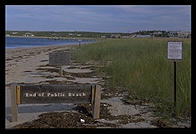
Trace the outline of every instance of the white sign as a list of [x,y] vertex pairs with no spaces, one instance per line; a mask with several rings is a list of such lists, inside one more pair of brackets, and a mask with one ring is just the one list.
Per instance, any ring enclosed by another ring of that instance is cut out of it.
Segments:
[[181,60],[182,58],[182,42],[168,42],[168,59],[177,60]]

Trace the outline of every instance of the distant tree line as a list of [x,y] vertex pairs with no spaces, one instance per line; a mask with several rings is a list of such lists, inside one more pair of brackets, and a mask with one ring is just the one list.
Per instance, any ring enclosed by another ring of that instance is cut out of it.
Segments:
[[186,32],[165,31],[157,30],[153,30],[149,31],[140,31],[132,33],[113,33],[99,32],[95,32],[77,31],[65,31],[61,32],[51,31],[6,31],[6,35],[15,36],[33,36],[50,37],[57,37],[74,38],[112,38],[118,35],[118,37],[130,37],[134,35],[149,35],[152,37],[178,37],[183,36],[187,38],[191,37],[191,34]]
[[112,33],[96,32],[85,32],[79,31],[67,32],[63,32],[47,31],[6,31],[6,34],[18,36],[23,36],[27,33],[30,33],[35,36],[50,37],[82,37],[95,38],[99,38],[103,36],[105,36],[105,38],[110,38],[111,34],[119,34],[124,36],[129,34],[127,33]]

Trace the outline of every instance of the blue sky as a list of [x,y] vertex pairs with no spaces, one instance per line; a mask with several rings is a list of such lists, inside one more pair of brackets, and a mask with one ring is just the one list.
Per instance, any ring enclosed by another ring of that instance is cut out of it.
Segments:
[[191,5],[6,5],[6,30],[18,30],[41,31],[83,31],[106,32],[133,32],[141,30],[152,30],[187,31],[191,31]]

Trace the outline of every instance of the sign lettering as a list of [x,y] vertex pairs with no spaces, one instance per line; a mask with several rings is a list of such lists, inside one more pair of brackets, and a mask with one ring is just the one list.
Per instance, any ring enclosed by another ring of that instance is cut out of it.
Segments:
[[168,42],[168,59],[177,60],[181,60],[182,58],[182,42]]
[[91,98],[91,85],[87,84],[83,85],[81,84],[78,84],[74,85],[21,85],[20,88],[20,102],[21,104],[30,103],[89,103]]
[[21,104],[32,104],[39,103],[37,104],[49,103],[91,103],[92,105],[92,111],[93,119],[97,119],[99,118],[100,110],[101,88],[102,87],[98,85],[84,84],[64,85],[29,85],[25,84],[21,85],[12,84],[11,87],[11,106],[12,122],[17,121],[18,117],[18,105]]

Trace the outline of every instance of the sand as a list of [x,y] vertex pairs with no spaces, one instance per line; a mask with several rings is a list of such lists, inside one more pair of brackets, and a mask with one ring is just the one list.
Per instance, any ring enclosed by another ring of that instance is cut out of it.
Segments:
[[68,69],[70,65],[64,66],[62,68],[66,74],[64,76],[60,76],[58,71],[54,72],[42,70],[39,69],[54,69],[58,70],[60,68],[47,65],[49,62],[49,53],[53,51],[62,50],[68,50],[74,47],[77,47],[78,45],[63,45],[59,46],[36,47],[28,48],[24,48],[6,49],[6,66],[5,70],[6,78],[6,85],[5,90],[6,102],[5,106],[6,110],[5,117],[5,124],[6,128],[10,128],[14,126],[22,123],[31,121],[38,118],[39,115],[43,113],[51,112],[72,110],[77,105],[73,104],[66,104],[68,103],[62,104],[24,104],[18,105],[18,122],[11,122],[10,103],[11,99],[10,98],[10,83],[23,83],[46,84],[50,84],[50,81],[54,82],[66,82],[64,81],[75,83],[88,83],[95,84],[103,81],[102,79],[95,76],[91,77],[83,77],[71,76],[70,73],[90,73],[93,71],[87,68],[91,66],[83,66],[78,63],[71,62],[71,66],[71,67],[76,69]]
[[[69,49],[75,45],[66,45],[62,46],[58,46],[40,47],[24,48],[6,49],[6,69],[5,67],[6,73],[5,71],[6,77],[6,85],[5,89],[6,103],[5,105],[6,109],[5,118],[6,116],[5,124],[6,122],[6,128],[9,128],[17,124],[18,124],[38,118],[38,114],[39,115],[44,112],[55,111],[61,111],[71,106],[69,106],[69,105],[65,107],[62,103],[62,105],[43,104],[45,105],[33,104],[35,105],[29,104],[30,105],[25,104],[19,105],[19,109],[18,120],[17,122],[10,122],[11,115],[10,114],[10,90],[9,85],[12,83],[48,83],[44,81],[51,80],[42,76],[56,76],[60,74],[53,72],[54,73],[46,72],[40,72],[36,69],[40,68],[40,66],[47,65],[48,63],[48,53],[57,50],[65,50]],[[66,80],[66,78],[61,78],[59,77],[54,79],[58,80],[56,81]],[[74,105],[72,103],[71,109]]]

